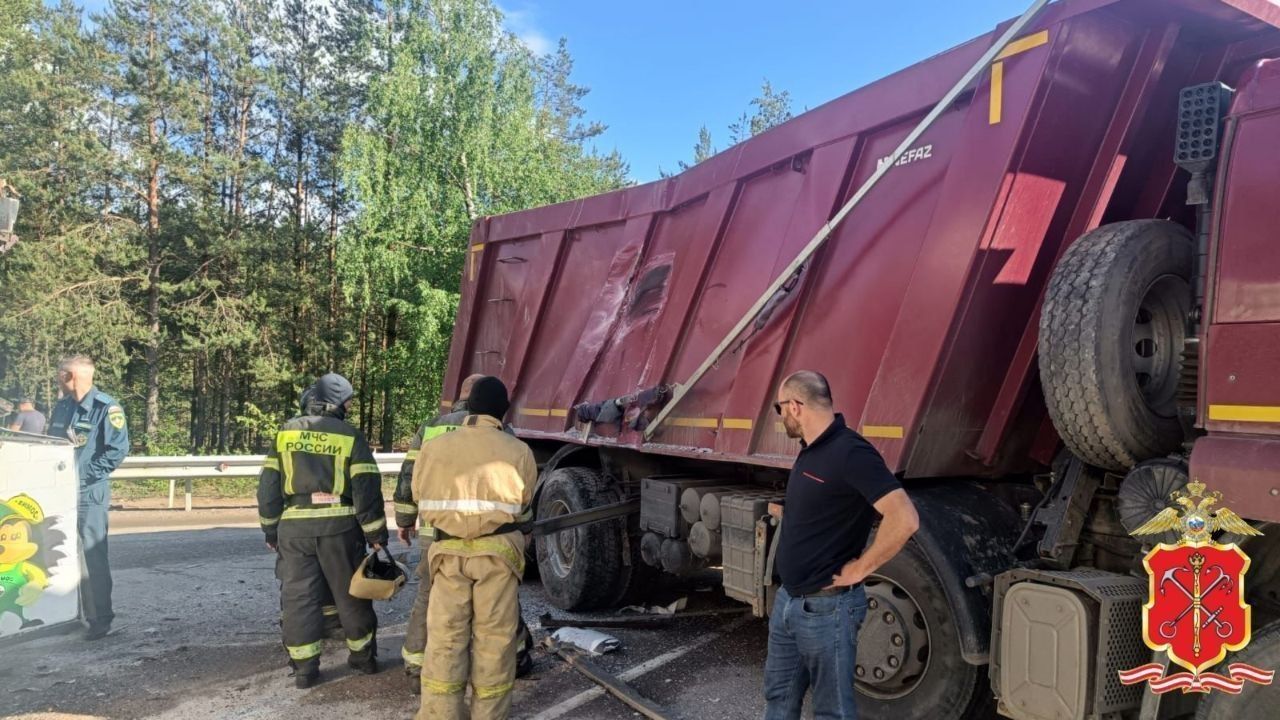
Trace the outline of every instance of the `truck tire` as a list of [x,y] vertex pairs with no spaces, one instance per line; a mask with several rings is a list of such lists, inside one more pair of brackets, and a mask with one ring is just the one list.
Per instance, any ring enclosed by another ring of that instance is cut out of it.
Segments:
[[[536,541],[537,565],[544,589],[551,603],[562,610],[583,610],[606,606],[622,596],[629,584],[631,565],[623,562],[622,534],[625,530],[625,518],[586,525],[540,537]],[[554,470],[545,482],[537,506],[537,516],[542,519],[585,510],[620,501],[621,497],[596,469],[565,467]]]
[[939,580],[921,549],[912,541],[865,582],[869,610],[859,632],[855,674],[859,717],[874,720],[898,720],[927,717],[936,720],[963,720],[981,715],[991,702],[984,668],[967,663],[961,655],[961,644],[951,609]]
[[1069,450],[1087,463],[1106,470],[1125,471],[1144,460],[1177,451],[1184,436],[1177,415],[1177,395],[1187,315],[1191,300],[1190,280],[1194,247],[1192,235],[1184,227],[1168,221],[1144,220],[1104,225],[1078,239],[1065,253],[1052,273],[1043,306],[1039,329],[1039,367],[1046,404],[1057,431]]
[[[1277,716],[1275,688],[1248,683],[1238,696],[1223,692],[1211,692],[1198,703],[1195,720],[1269,720]],[[1267,625],[1254,633],[1247,647],[1236,653],[1229,654],[1217,670],[1223,673],[1223,668],[1232,663],[1245,663],[1264,670],[1273,670],[1280,667],[1280,620]]]

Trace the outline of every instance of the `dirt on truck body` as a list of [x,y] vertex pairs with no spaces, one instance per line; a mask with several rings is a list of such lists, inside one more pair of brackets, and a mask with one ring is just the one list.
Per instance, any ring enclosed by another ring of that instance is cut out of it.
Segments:
[[[477,221],[472,230],[444,396],[472,372],[500,376],[512,389],[511,424],[540,456],[537,514],[544,518],[640,497],[640,514],[538,539],[538,565],[550,599],[564,609],[617,605],[647,574],[722,567],[725,592],[765,615],[773,593],[772,553],[778,532],[763,509],[781,494],[796,450],[772,411],[773,389],[794,369],[816,368],[830,377],[838,410],[879,449],[921,510],[922,529],[904,551],[866,584],[876,608],[861,630],[857,674],[863,712],[869,717],[963,718],[992,706],[1013,718],[1138,717],[1141,688],[1120,686],[1114,670],[1148,661],[1138,613],[1146,595],[1141,543],[1130,536],[1194,473],[1255,524],[1280,521],[1280,384],[1274,371],[1280,340],[1280,254],[1274,246],[1279,182],[1280,6],[1259,0],[1064,0],[1046,6],[895,162],[895,149],[948,90],[999,38],[1006,26],[843,96],[667,179],[595,197]],[[1021,631],[993,611],[1018,587],[1028,603],[1073,598],[1089,640],[1048,668],[1002,654],[1000,640]],[[1253,557],[1254,661],[1280,663],[1280,555],[1276,531],[1242,545]],[[886,163],[889,171],[696,383],[680,388],[851,196]],[[1264,717],[1254,692],[1189,703],[1202,717]],[[1152,718],[1187,710],[1179,699],[1145,709]],[[1049,687],[1063,704],[1046,711],[1031,686]]]

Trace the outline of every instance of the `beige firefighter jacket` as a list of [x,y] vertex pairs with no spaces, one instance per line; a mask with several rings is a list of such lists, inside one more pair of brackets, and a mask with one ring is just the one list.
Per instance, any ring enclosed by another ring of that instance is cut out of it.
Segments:
[[537,468],[532,452],[524,442],[504,432],[500,421],[485,415],[469,415],[455,431],[447,433],[424,444],[413,470],[413,492],[422,522],[453,537],[432,543],[429,558],[440,554],[461,555],[493,555],[504,559],[519,576],[524,571],[524,541],[521,532],[509,532],[497,537],[491,534],[504,524],[521,519],[531,501],[537,478]]

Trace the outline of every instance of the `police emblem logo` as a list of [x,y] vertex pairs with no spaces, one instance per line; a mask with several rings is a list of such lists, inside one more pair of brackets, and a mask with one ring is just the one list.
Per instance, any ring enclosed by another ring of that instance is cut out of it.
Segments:
[[1158,694],[1180,689],[1185,693],[1217,690],[1239,694],[1247,682],[1270,685],[1275,673],[1242,663],[1229,664],[1226,675],[1206,671],[1224,661],[1227,653],[1243,649],[1251,640],[1251,608],[1245,601],[1245,577],[1251,560],[1235,543],[1221,544],[1212,541],[1213,533],[1220,531],[1242,536],[1262,535],[1228,507],[1213,508],[1221,501],[1221,492],[1205,493],[1206,485],[1195,481],[1171,496],[1175,503],[1132,532],[1133,536],[1157,535],[1176,530],[1182,535],[1176,544],[1160,543],[1143,558],[1149,578],[1149,599],[1143,610],[1143,640],[1154,651],[1167,653],[1170,663],[1186,670],[1165,676],[1162,664],[1153,663],[1118,673],[1124,685],[1149,682],[1151,690]]
[[121,407],[112,405],[108,410],[108,420],[111,425],[118,430],[123,429],[125,425],[125,416]]

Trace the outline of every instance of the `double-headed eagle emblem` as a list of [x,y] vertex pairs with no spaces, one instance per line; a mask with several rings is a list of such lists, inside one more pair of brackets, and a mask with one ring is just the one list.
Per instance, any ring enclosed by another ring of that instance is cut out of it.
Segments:
[[1257,536],[1262,534],[1238,515],[1226,507],[1210,510],[1223,496],[1216,490],[1205,495],[1206,484],[1194,481],[1187,484],[1186,491],[1174,491],[1170,496],[1178,506],[1170,506],[1133,531],[1131,535],[1155,535],[1173,531],[1181,533],[1187,542],[1209,542],[1214,532],[1222,531],[1242,536]]
[[1123,685],[1147,683],[1151,691],[1158,694],[1180,689],[1184,692],[1241,692],[1247,683],[1271,684],[1275,672],[1238,662],[1229,664],[1226,675],[1207,671],[1233,652],[1245,648],[1251,637],[1251,609],[1245,601],[1244,582],[1250,558],[1237,545],[1214,543],[1213,534],[1220,531],[1239,536],[1262,535],[1237,514],[1219,505],[1223,494],[1216,492],[1206,493],[1205,483],[1189,482],[1184,490],[1171,493],[1173,503],[1131,533],[1135,535],[1161,535],[1174,531],[1180,536],[1175,544],[1159,543],[1142,559],[1149,578],[1149,601],[1142,607],[1143,640],[1151,650],[1167,653],[1170,662],[1190,671],[1165,675],[1165,665],[1155,662],[1118,673]]

